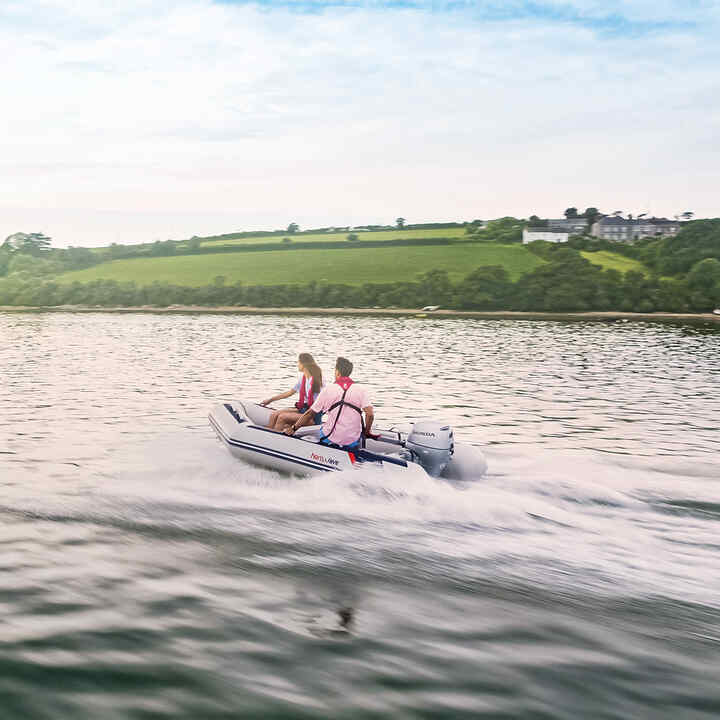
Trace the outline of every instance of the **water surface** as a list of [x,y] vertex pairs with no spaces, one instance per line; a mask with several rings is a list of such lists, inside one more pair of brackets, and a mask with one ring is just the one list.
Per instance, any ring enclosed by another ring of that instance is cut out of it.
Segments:
[[[0,716],[11,718],[225,718],[248,717],[349,718],[716,718],[720,713],[720,394],[717,389],[720,336],[718,329],[646,323],[582,323],[378,318],[0,313],[0,599],[4,627],[0,637]],[[225,452],[206,423],[207,409],[219,399],[264,397],[293,386],[295,353],[313,351],[328,376],[337,353],[356,361],[355,377],[370,385],[379,425],[402,424],[422,416],[446,418],[462,438],[485,449],[490,475],[464,485],[366,471],[298,480],[245,465]]]

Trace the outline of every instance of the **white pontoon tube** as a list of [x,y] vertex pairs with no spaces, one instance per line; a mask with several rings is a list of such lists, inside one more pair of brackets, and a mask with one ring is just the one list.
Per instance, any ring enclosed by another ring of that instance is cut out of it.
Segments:
[[346,470],[359,465],[370,464],[395,470],[423,471],[430,476],[456,480],[469,480],[478,478],[486,472],[487,464],[483,454],[472,446],[455,442],[452,428],[448,425],[430,420],[417,421],[408,434],[392,430],[377,430],[378,439],[368,438],[363,449],[352,452],[319,444],[321,426],[302,427],[292,436],[270,430],[267,426],[272,409],[242,400],[215,405],[209,415],[209,420],[218,437],[234,456],[254,464],[293,474],[306,475],[329,471]]

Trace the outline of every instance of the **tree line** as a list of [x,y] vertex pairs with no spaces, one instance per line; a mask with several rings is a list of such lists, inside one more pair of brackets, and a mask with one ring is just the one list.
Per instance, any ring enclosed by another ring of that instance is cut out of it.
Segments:
[[[478,267],[454,283],[445,271],[431,269],[415,281],[355,286],[319,282],[291,285],[256,285],[230,284],[220,275],[209,286],[189,287],[157,282],[142,287],[134,283],[103,280],[87,283],[59,283],[52,274],[94,262],[95,252],[85,248],[49,249],[49,238],[39,233],[12,236],[12,241],[0,247],[0,305],[54,306],[67,304],[108,306],[173,305],[253,305],[263,307],[420,307],[433,304],[460,310],[509,310],[567,312],[573,311],[708,312],[720,305],[720,219],[688,222],[676,236],[643,239],[630,246],[583,236],[572,237],[568,243],[558,244],[536,241],[527,247],[546,262],[513,282],[504,268],[497,266]],[[648,272],[606,270],[582,257],[581,251],[607,249],[644,262]],[[517,232],[516,218],[501,218],[478,231],[474,240],[481,241],[483,231],[500,238]]]
[[54,275],[73,270],[82,269],[113,260],[212,254],[302,250],[321,250],[346,248],[349,241],[355,247],[429,246],[446,245],[467,241],[460,238],[437,237],[419,238],[397,238],[389,240],[367,240],[355,233],[349,233],[345,240],[322,240],[304,241],[283,237],[280,242],[261,242],[245,244],[224,244],[202,245],[199,238],[192,238],[183,244],[172,241],[159,241],[149,244],[123,245],[114,243],[106,248],[92,250],[85,248],[54,249],[47,246],[40,248],[25,246],[15,248],[6,245],[0,246],[0,277],[20,272],[36,275]]
[[109,280],[64,284],[52,279],[42,279],[16,274],[0,280],[0,305],[50,306],[67,305],[114,306],[163,306],[176,305],[286,307],[420,307],[431,304],[459,310],[508,310],[562,312],[580,311],[685,312],[708,312],[720,304],[720,259],[708,258],[698,261],[685,276],[671,278],[631,271],[624,274],[592,264],[571,247],[534,247],[548,262],[512,282],[505,269],[499,266],[478,267],[456,283],[443,270],[430,270],[414,281],[354,286],[336,283],[313,282],[290,285],[261,285],[229,284],[222,275],[206,286],[190,287],[158,282],[143,286],[134,283]]

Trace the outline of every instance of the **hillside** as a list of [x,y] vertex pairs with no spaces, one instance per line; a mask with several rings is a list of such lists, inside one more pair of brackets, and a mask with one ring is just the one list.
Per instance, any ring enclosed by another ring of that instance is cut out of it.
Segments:
[[[254,244],[273,242],[280,242],[286,237],[296,243],[315,242],[346,241],[349,233],[345,232],[325,232],[321,233],[302,233],[273,236],[262,235],[235,237],[231,234],[201,238],[201,246]],[[354,233],[362,241],[389,241],[401,239],[416,239],[441,238],[462,239],[467,237],[466,228],[458,228],[386,230],[378,231],[358,231]]]
[[[48,239],[38,235],[26,236],[21,247],[0,247],[0,301],[0,305],[48,306],[52,305],[159,306],[173,305],[287,307],[421,307],[435,304],[458,310],[581,311],[708,312],[720,304],[720,221],[699,221],[683,228],[675,239],[651,238],[626,246],[587,237],[574,238],[566,244],[536,243],[526,246],[516,241],[517,227],[491,227],[471,236],[458,228],[423,228],[361,233],[350,243],[344,233],[296,233],[286,243],[284,232],[236,233],[177,242],[167,241],[134,246],[115,245],[92,252],[85,248],[47,249]],[[668,276],[657,271],[680,267],[680,273]]]
[[581,255],[590,262],[606,269],[613,269],[623,273],[633,270],[640,272],[647,273],[648,269],[639,261],[620,254],[615,252],[603,250],[597,251],[581,251]]
[[544,263],[524,246],[480,243],[454,245],[366,248],[349,245],[344,249],[316,250],[300,249],[296,250],[244,253],[232,253],[116,260],[82,270],[65,273],[56,278],[62,283],[91,281],[101,279],[135,282],[141,286],[156,281],[194,287],[210,284],[218,276],[223,276],[227,283],[242,282],[249,285],[273,285],[314,281],[327,282],[343,282],[347,284],[384,283],[415,280],[419,275],[433,269],[446,270],[453,281],[459,280],[479,266],[499,265],[506,269],[512,280]]
[[[506,243],[465,236],[460,238],[387,236],[387,240],[361,239],[356,242],[328,238],[329,232],[314,240],[299,234],[286,244],[279,233],[249,234],[233,239],[254,241],[229,245],[229,236],[218,237],[215,242],[197,237],[185,243],[159,242],[137,247],[112,246],[99,255],[83,248],[47,249],[47,238],[27,235],[21,248],[4,248],[5,277],[0,280],[0,305],[31,306],[85,305],[134,307],[179,305],[285,307],[420,307],[433,304],[460,310],[578,311],[707,312],[720,304],[719,223],[705,221],[699,226],[703,233],[681,231],[671,243],[657,238],[628,247],[583,237],[565,245]],[[686,275],[662,276],[657,271],[673,264],[691,269]]]

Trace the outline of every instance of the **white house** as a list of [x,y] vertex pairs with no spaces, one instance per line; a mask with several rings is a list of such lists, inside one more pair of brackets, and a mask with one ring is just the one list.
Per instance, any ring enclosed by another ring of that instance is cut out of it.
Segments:
[[534,241],[540,240],[548,242],[559,243],[567,242],[569,238],[570,233],[566,231],[553,230],[549,228],[526,228],[523,231],[523,244],[527,244]]

